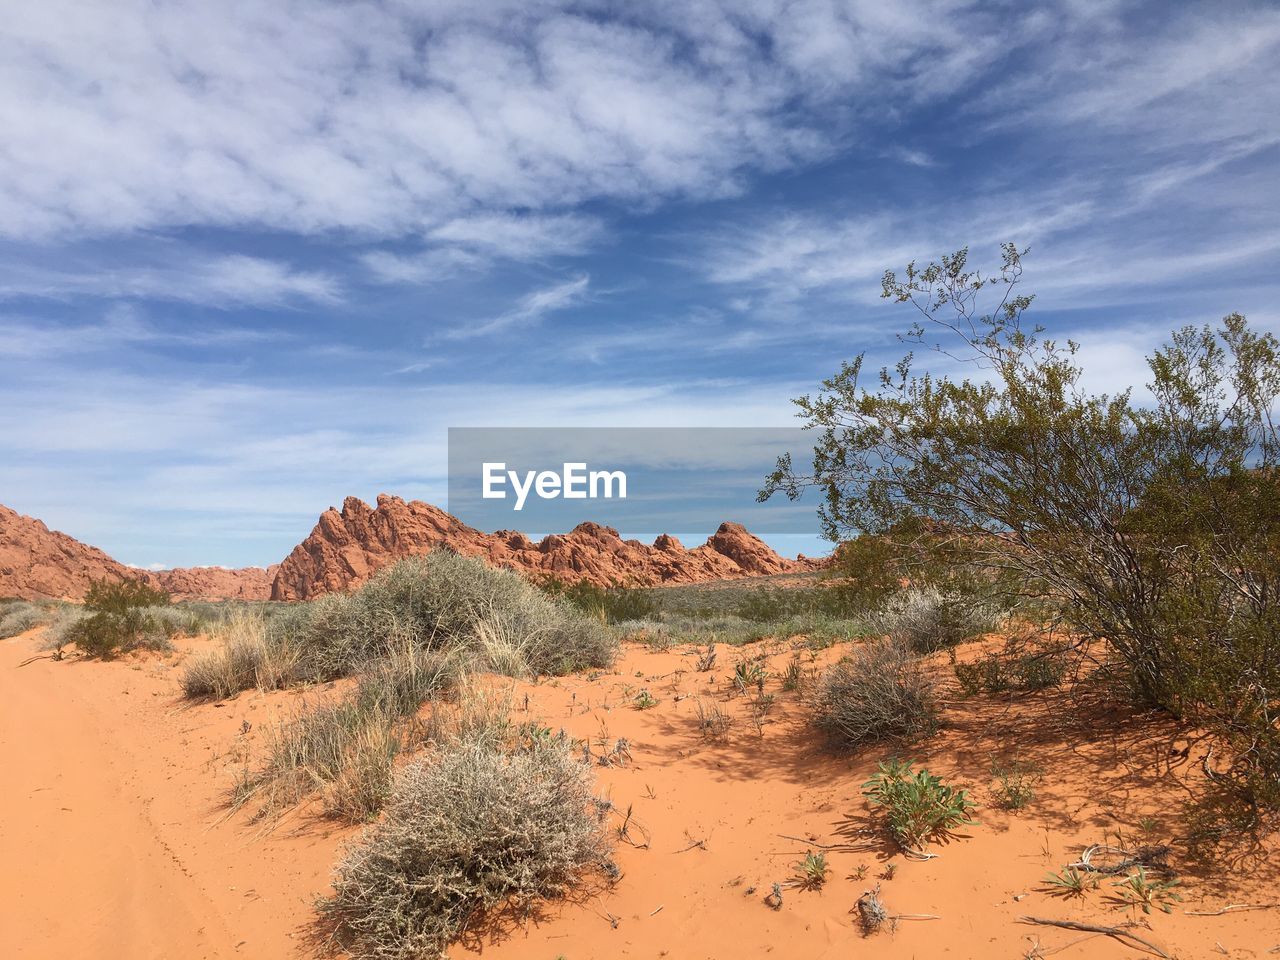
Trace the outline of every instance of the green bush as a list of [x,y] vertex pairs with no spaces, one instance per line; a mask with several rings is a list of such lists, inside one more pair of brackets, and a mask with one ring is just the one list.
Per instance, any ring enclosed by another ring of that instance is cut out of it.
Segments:
[[355,957],[391,960],[443,956],[448,946],[480,919],[502,909],[527,909],[541,899],[562,897],[589,872],[611,868],[601,806],[593,798],[591,769],[559,742],[538,742],[529,749],[507,754],[485,741],[462,740],[406,767],[398,777],[394,796],[382,819],[349,848],[336,870],[333,894],[319,904],[320,916],[332,926],[334,943]]
[[798,471],[785,455],[761,492],[798,496],[807,485],[822,489],[821,523],[833,541],[859,534],[886,537],[905,556],[923,562],[940,550],[986,572],[1008,597],[1034,600],[1083,640],[1108,646],[1123,664],[1134,693],[1142,702],[1207,725],[1219,739],[1219,754],[1245,808],[1280,810],[1280,701],[1280,454],[1280,341],[1232,313],[1216,327],[1183,327],[1149,357],[1151,404],[1135,404],[1128,391],[1105,395],[1087,388],[1076,344],[1054,342],[1024,320],[1033,299],[1017,292],[1024,252],[1006,243],[999,271],[985,275],[969,267],[967,250],[884,277],[883,296],[916,309],[921,319],[905,337],[914,346],[972,360],[972,377],[919,373],[913,354],[867,380],[858,356],[797,405],[818,438],[810,472]]
[[965,790],[958,790],[943,783],[941,779],[925,770],[914,771],[912,762],[894,759],[880,764],[877,774],[864,785],[864,793],[871,805],[884,810],[890,832],[904,849],[916,853],[922,852],[927,843],[949,833],[956,827],[972,823],[969,814],[974,807]]
[[64,636],[66,641],[73,642],[81,652],[91,657],[110,658],[120,653],[142,648],[168,650],[170,633],[150,609],[168,604],[168,594],[150,587],[140,580],[127,580],[116,582],[98,580],[91,583],[84,602],[86,616],[69,625]]
[[857,647],[827,671],[820,682],[805,694],[812,697],[811,707],[816,725],[838,743],[851,747],[888,739],[906,739],[929,735],[936,731],[939,712],[935,687],[915,654],[899,641],[885,639],[869,641]]

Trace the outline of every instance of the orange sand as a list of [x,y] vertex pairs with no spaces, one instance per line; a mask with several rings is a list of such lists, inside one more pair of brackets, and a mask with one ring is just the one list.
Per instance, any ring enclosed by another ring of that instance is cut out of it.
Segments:
[[[730,698],[728,678],[741,652],[722,647],[717,670],[701,675],[684,647],[660,654],[630,645],[615,672],[515,687],[518,707],[529,693],[529,717],[583,739],[629,740],[631,763],[598,769],[599,785],[619,811],[615,827],[630,808],[629,842],[619,842],[617,858],[624,875],[615,888],[574,903],[551,905],[539,919],[455,948],[451,955],[493,958],[740,958],[745,957],[1022,958],[1034,948],[1067,958],[1139,957],[1142,953],[1108,938],[1017,923],[1026,914],[1117,926],[1130,916],[1099,891],[1069,902],[1049,895],[1040,882],[1090,843],[1138,833],[1141,817],[1156,818],[1155,840],[1174,834],[1194,762],[1179,757],[1179,733],[1165,718],[1075,707],[1061,694],[1016,699],[982,698],[948,705],[946,730],[914,755],[939,774],[973,790],[980,822],[928,862],[909,862],[878,834],[859,791],[883,752],[840,758],[828,753],[805,723],[794,694],[781,692],[758,735],[743,697]],[[104,663],[35,659],[39,638],[29,634],[0,643],[0,917],[0,956],[30,958],[285,958],[306,956],[312,899],[323,893],[341,842],[356,833],[297,814],[267,833],[227,815],[221,801],[245,749],[257,747],[261,731],[300,695],[247,693],[225,704],[188,706],[177,695],[182,655]],[[1255,858],[1229,878],[1183,873],[1184,902],[1134,930],[1176,957],[1262,957],[1280,946],[1280,909],[1197,917],[1185,912],[1276,901],[1277,858]],[[1013,814],[990,806],[990,759],[1014,756],[1041,764],[1046,775],[1030,808]],[[787,887],[779,912],[762,903],[773,882],[787,882],[809,843],[830,844],[831,879],[820,892]],[[893,929],[864,940],[850,912],[858,895],[877,881],[890,913],[939,917],[901,920]],[[719,701],[735,718],[727,743],[707,743],[696,730],[696,698]],[[629,701],[643,687],[660,701],[655,708],[636,711]],[[788,645],[774,644],[775,673],[791,657]],[[898,866],[892,879],[878,879],[889,861]],[[850,876],[865,863],[866,880]]]

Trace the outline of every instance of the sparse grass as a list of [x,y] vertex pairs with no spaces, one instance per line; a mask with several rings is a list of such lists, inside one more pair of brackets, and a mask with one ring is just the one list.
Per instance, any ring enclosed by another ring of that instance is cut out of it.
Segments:
[[330,926],[333,943],[354,957],[393,960],[441,956],[449,945],[481,918],[503,910],[530,910],[541,900],[562,897],[592,871],[611,872],[610,845],[603,821],[606,808],[595,801],[590,768],[575,759],[562,743],[508,753],[484,740],[463,739],[407,766],[397,779],[394,796],[382,819],[348,847],[336,870],[332,895],[317,904],[322,920]]
[[56,614],[53,606],[24,601],[17,601],[0,608],[0,640],[13,637],[51,622]]
[[970,697],[983,693],[993,694],[1009,691],[1033,691],[1059,686],[1063,681],[1067,668],[1067,655],[1058,648],[1028,646],[1024,638],[1012,637],[1001,651],[991,653],[968,662],[953,661],[953,670],[963,696]]
[[979,599],[954,593],[944,593],[932,586],[906,590],[890,598],[878,612],[870,618],[870,623],[880,632],[902,643],[914,652],[924,654],[953,647],[965,640],[994,630],[999,618],[995,608]]
[[894,759],[880,764],[878,773],[864,785],[864,794],[872,805],[884,811],[890,833],[904,850],[918,854],[931,841],[947,835],[956,827],[973,823],[969,815],[974,807],[964,790],[957,790],[926,770],[914,771],[912,762]]
[[713,700],[709,701],[699,698],[696,703],[699,730],[704,739],[719,741],[727,740],[732,723],[732,718],[724,712],[719,703]]
[[1043,778],[1043,771],[1036,763],[1015,759],[1005,763],[993,758],[991,766],[991,774],[996,783],[994,791],[996,806],[1008,810],[1022,810],[1034,800],[1036,786]]
[[929,735],[936,730],[938,719],[937,695],[932,681],[923,670],[917,657],[903,643],[889,639],[870,641],[856,648],[832,667],[809,693],[815,723],[835,741],[850,747],[888,739],[906,739]]
[[273,690],[287,685],[294,673],[298,659],[295,649],[277,635],[269,635],[265,619],[258,613],[238,610],[227,621],[215,628],[215,636],[223,642],[221,647],[195,656],[187,663],[182,680],[184,695],[192,699],[221,699],[230,697],[245,689]]
[[363,674],[353,692],[337,702],[316,706],[279,725],[269,736],[265,760],[255,769],[246,771],[231,793],[233,806],[255,805],[255,818],[269,818],[320,793],[328,815],[357,822],[373,817],[389,793],[394,760],[403,742],[402,721],[414,714],[423,703],[452,689],[457,682],[457,664],[449,655],[406,648],[385,657]]

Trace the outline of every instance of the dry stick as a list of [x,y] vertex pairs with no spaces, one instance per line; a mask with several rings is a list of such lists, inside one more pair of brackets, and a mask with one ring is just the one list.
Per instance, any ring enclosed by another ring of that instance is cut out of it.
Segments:
[[938,915],[916,914],[900,914],[890,916],[889,919],[894,921],[903,920],[936,920],[942,918]]
[[1280,907],[1280,903],[1270,903],[1268,904],[1249,905],[1247,904],[1232,904],[1215,911],[1184,911],[1184,915],[1207,917],[1224,915],[1228,913],[1271,909]]
[[1131,940],[1158,956],[1167,960],[1175,960],[1170,955],[1149,941],[1120,927],[1110,927],[1063,920],[1056,920],[1026,916],[1018,917],[1019,922],[1057,927],[1066,929],[1105,935],[1121,941]]

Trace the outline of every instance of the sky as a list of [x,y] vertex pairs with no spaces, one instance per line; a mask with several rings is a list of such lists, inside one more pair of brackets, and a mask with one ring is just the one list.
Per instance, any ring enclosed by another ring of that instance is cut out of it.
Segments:
[[995,264],[1001,240],[1029,247],[1023,286],[1052,335],[1077,338],[1090,385],[1109,390],[1145,383],[1144,356],[1175,327],[1242,311],[1263,329],[1280,330],[1280,6],[1264,3],[1169,4],[1074,0],[1048,4],[835,0],[564,3],[118,0],[51,0],[8,6],[0,49],[0,501],[138,566],[269,564],[282,558],[328,506],[385,492],[444,504],[448,426],[792,426],[791,402],[860,351],[891,362],[912,316],[879,298],[881,272],[969,245],[974,264]]

